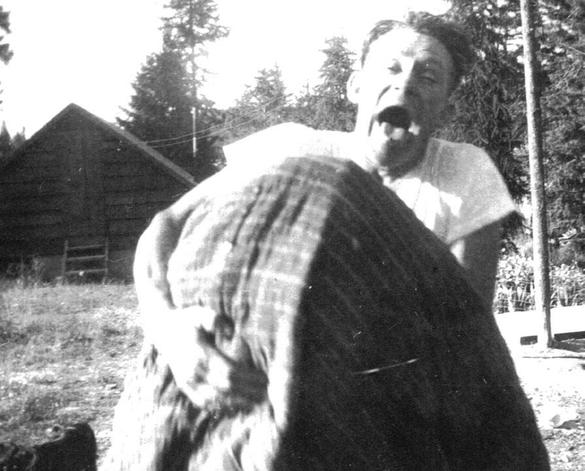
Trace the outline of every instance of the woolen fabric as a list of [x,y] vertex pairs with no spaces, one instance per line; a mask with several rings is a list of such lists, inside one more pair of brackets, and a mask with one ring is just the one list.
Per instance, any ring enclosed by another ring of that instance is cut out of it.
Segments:
[[[130,375],[117,411],[108,469],[123,470],[527,470],[548,470],[548,461],[529,402],[522,391],[512,361],[491,313],[486,311],[446,246],[419,222],[411,211],[377,180],[349,161],[322,157],[291,158],[218,192],[209,183],[185,225],[169,264],[169,279],[175,304],[180,307],[198,305],[212,308],[218,315],[215,330],[200,338],[205,353],[194,367],[194,391],[201,390],[202,401],[190,399],[175,384],[172,373],[154,346],[146,344],[140,364]],[[233,365],[225,386],[209,399],[213,361],[219,355]],[[256,378],[243,386],[236,378]]]

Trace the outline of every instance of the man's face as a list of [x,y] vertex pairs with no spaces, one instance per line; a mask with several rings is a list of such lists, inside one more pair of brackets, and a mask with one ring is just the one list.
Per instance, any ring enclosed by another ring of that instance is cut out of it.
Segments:
[[369,165],[380,168],[394,178],[402,175],[418,164],[423,158],[430,135],[441,123],[451,89],[453,69],[452,58],[443,44],[433,37],[417,33],[408,28],[400,28],[391,31],[376,39],[371,45],[363,67],[350,80],[349,93],[358,107],[355,131],[365,139],[368,152]]

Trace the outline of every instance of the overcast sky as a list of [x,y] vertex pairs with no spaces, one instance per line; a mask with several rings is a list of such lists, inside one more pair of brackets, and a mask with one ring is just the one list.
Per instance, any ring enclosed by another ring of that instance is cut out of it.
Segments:
[[[0,86],[3,90],[0,122],[5,120],[11,134],[24,129],[28,138],[70,102],[74,102],[103,118],[111,121],[122,114],[119,108],[127,106],[132,92],[131,85],[147,55],[159,51],[161,44],[160,26],[164,0],[0,0],[0,4],[10,13],[12,34],[5,37],[15,54],[8,66],[0,66]],[[314,81],[323,58],[320,52],[327,38],[337,35],[347,36],[351,47],[358,48],[362,37],[374,21],[382,18],[400,17],[409,9],[422,9],[437,13],[445,11],[448,5],[442,0],[217,0],[221,23],[230,28],[231,35],[209,47],[208,69],[212,70],[203,93],[220,107],[228,105],[240,96],[246,84],[251,84],[257,71],[279,64],[289,91],[294,92],[308,82]]]

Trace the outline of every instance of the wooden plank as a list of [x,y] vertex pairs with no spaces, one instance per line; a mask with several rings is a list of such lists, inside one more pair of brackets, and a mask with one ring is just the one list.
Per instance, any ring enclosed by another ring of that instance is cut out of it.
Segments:
[[117,176],[133,176],[137,175],[146,176],[147,178],[155,180],[159,178],[162,178],[166,180],[173,180],[171,177],[161,172],[159,168],[143,160],[143,162],[130,163],[123,161],[125,162],[108,163],[104,165],[104,176],[116,177]]
[[[522,341],[537,337],[542,334],[541,324],[541,317],[537,311],[523,311],[521,312],[513,312],[501,314],[496,314],[495,318],[501,333],[510,348],[519,347]],[[560,336],[572,333],[576,333],[585,332],[585,306],[570,306],[568,307],[559,307],[551,309],[551,324],[552,334],[556,336]]]
[[49,210],[54,210],[62,208],[64,196],[62,195],[49,195],[41,198],[28,196],[10,199],[0,199],[0,214],[6,214],[30,212],[41,212]]
[[137,153],[127,148],[124,148],[119,151],[117,149],[113,149],[110,151],[102,154],[102,158],[105,165],[109,165],[119,163],[124,163],[138,167],[142,166],[145,162],[145,158]]
[[14,261],[21,255],[33,256],[36,255],[55,255],[62,254],[63,248],[63,239],[59,238],[55,239],[41,238],[24,240],[16,240],[8,241],[1,238],[0,249],[0,260],[5,261]]
[[68,192],[68,188],[66,182],[56,180],[52,181],[46,181],[31,183],[16,183],[2,184],[0,187],[0,199],[7,199],[17,197],[25,197],[57,195]]
[[59,238],[67,236],[65,224],[55,224],[53,225],[46,225],[42,226],[34,225],[12,226],[9,231],[0,230],[0,241],[28,241],[32,239],[41,239],[45,237],[50,238]]
[[46,165],[59,163],[58,162],[62,159],[61,155],[62,155],[63,146],[59,145],[54,145],[56,146],[51,146],[42,148],[30,149],[25,152],[21,157],[20,162],[32,164],[38,164],[42,163]]
[[60,179],[63,172],[61,169],[56,166],[44,166],[39,168],[35,167],[23,168],[25,167],[19,167],[12,169],[12,171],[0,173],[0,184],[4,185],[48,181]]
[[151,191],[164,190],[169,188],[169,182],[165,181],[157,181],[144,175],[138,175],[131,177],[118,176],[110,177],[104,180],[104,190],[109,193],[119,191],[122,189],[130,192],[143,191]]
[[6,215],[2,215],[2,221],[0,226],[4,230],[9,230],[13,227],[30,226],[30,227],[37,226],[54,225],[63,223],[66,217],[65,215],[56,211],[54,212],[34,212]]
[[187,190],[181,189],[166,188],[166,189],[157,190],[145,192],[144,191],[132,193],[133,192],[109,192],[105,194],[105,201],[106,205],[141,204],[147,202],[158,203],[165,205],[169,205],[181,197]]
[[95,142],[97,135],[93,126],[89,126],[83,130],[81,142],[81,151],[83,155],[83,164],[85,168],[86,176],[84,182],[84,186],[86,198],[85,203],[85,211],[86,217],[92,229],[92,233],[105,235],[106,231],[106,223],[103,198],[104,192],[103,163],[101,159]]
[[107,219],[111,220],[122,219],[151,218],[158,212],[168,206],[164,204],[160,203],[147,202],[149,203],[138,204],[116,205],[107,205],[105,211]]
[[135,219],[127,219],[115,220],[109,221],[108,226],[108,234],[116,236],[138,235],[142,233],[147,227],[150,220],[149,218],[139,218]]
[[19,172],[21,171],[25,173],[32,171],[36,171],[37,173],[41,174],[45,171],[50,172],[54,169],[58,169],[58,172],[61,173],[61,167],[60,162],[47,162],[41,161],[37,162],[26,160],[21,162],[17,161],[14,166],[9,166],[7,170],[3,170],[3,174],[9,175],[13,172]]
[[109,242],[110,251],[121,250],[129,250],[134,251],[136,247],[138,239],[141,233],[137,233],[135,234],[120,235],[116,234],[109,234],[108,238]]
[[147,173],[143,166],[135,165],[125,162],[118,162],[114,163],[109,163],[104,165],[104,177],[127,176],[133,176],[139,174],[143,174]]

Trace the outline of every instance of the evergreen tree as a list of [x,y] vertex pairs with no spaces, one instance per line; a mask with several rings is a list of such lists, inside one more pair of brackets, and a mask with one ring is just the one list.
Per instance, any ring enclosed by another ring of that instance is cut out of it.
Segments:
[[326,55],[320,70],[320,82],[315,86],[311,88],[307,85],[303,93],[296,98],[294,106],[291,110],[291,117],[295,121],[317,129],[348,131],[353,130],[355,121],[356,107],[349,100],[347,96],[347,83],[352,72],[355,54],[347,48],[347,40],[343,37],[334,37],[326,40],[327,47],[321,51]]
[[12,145],[14,150],[15,150],[22,146],[26,141],[25,133],[24,128],[21,132],[17,132],[13,137],[12,135]]
[[14,150],[14,146],[11,138],[4,121],[0,130],[0,163],[4,159],[9,157],[13,150]]
[[518,0],[504,2],[497,0],[454,0],[450,15],[456,22],[463,24],[470,35],[478,57],[469,75],[455,92],[451,100],[452,121],[438,133],[439,137],[461,142],[468,142],[486,149],[502,173],[513,197],[519,200],[528,194],[527,158],[522,151],[525,133],[525,123],[522,118],[525,100],[523,83],[524,77],[522,66],[518,59],[522,51],[514,45],[521,35]]
[[162,52],[150,55],[139,73],[133,86],[134,92],[128,109],[124,109],[128,119],[118,119],[118,124],[138,137],[155,147],[159,147],[162,154],[188,170],[192,170],[191,141],[191,112],[189,96],[189,86],[183,63],[179,54],[165,45]]
[[226,120],[225,141],[232,141],[273,125],[290,120],[291,111],[288,105],[288,95],[282,77],[281,69],[277,66],[272,68],[260,70],[256,76],[254,85],[248,87],[240,99],[236,102],[235,106],[228,110]]
[[[197,69],[197,60],[203,53],[206,44],[227,34],[227,30],[218,25],[215,3],[210,0],[171,0],[166,7],[173,13],[163,20],[163,50],[148,57],[133,86],[134,93],[124,119],[117,119],[120,125],[144,140],[163,154],[192,173],[199,180],[209,176],[221,164],[222,156],[215,130],[220,125],[221,117],[211,101],[197,95],[197,88],[204,76],[202,68]],[[193,110],[197,110],[197,155],[193,158]]]
[[170,11],[171,15],[165,18],[163,28],[173,48],[183,53],[185,57],[194,60],[200,55],[206,55],[205,46],[210,42],[215,41],[228,35],[230,31],[225,27],[220,25],[215,0],[170,0],[166,7]]
[[314,97],[312,105],[314,112],[312,126],[318,129],[349,131],[353,130],[356,112],[356,108],[349,100],[347,96],[347,83],[352,72],[355,58],[353,53],[347,47],[347,40],[343,37],[334,37],[326,41],[327,47],[322,51],[325,55],[324,62],[320,69],[321,82],[314,88]]
[[[0,61],[6,64],[9,62],[13,54],[10,48],[9,44],[4,42],[4,37],[1,32],[10,33],[10,27],[9,12],[3,10],[3,8],[0,4]],[[0,98],[0,104],[3,102]]]
[[[474,44],[479,51],[479,56],[470,76],[454,97],[454,120],[444,133],[444,137],[475,143],[487,149],[502,171],[510,189],[516,198],[527,196],[528,179],[527,175],[528,159],[525,147],[525,102],[520,29],[519,0],[454,0],[451,15],[458,21],[464,23],[472,34]],[[546,194],[552,235],[556,237],[568,231],[585,233],[585,114],[585,89],[583,83],[585,68],[585,3],[581,0],[539,0],[539,23],[536,32],[541,68],[538,72],[541,95],[546,181]]]
[[585,88],[584,84],[585,64],[585,4],[577,1],[542,1],[540,10],[542,26],[539,30],[540,55],[542,60],[543,92],[543,115],[545,162],[547,181],[546,191],[549,202],[548,207],[551,218],[551,231],[554,236],[559,236],[570,231],[585,233]]
[[169,42],[175,50],[181,52],[190,81],[189,93],[192,113],[192,131],[197,133],[203,123],[199,123],[198,112],[200,103],[198,99],[198,90],[206,72],[199,64],[199,57],[206,55],[205,46],[210,42],[215,41],[228,35],[229,30],[220,24],[215,0],[170,0],[166,7],[172,13],[164,19],[164,30]]

